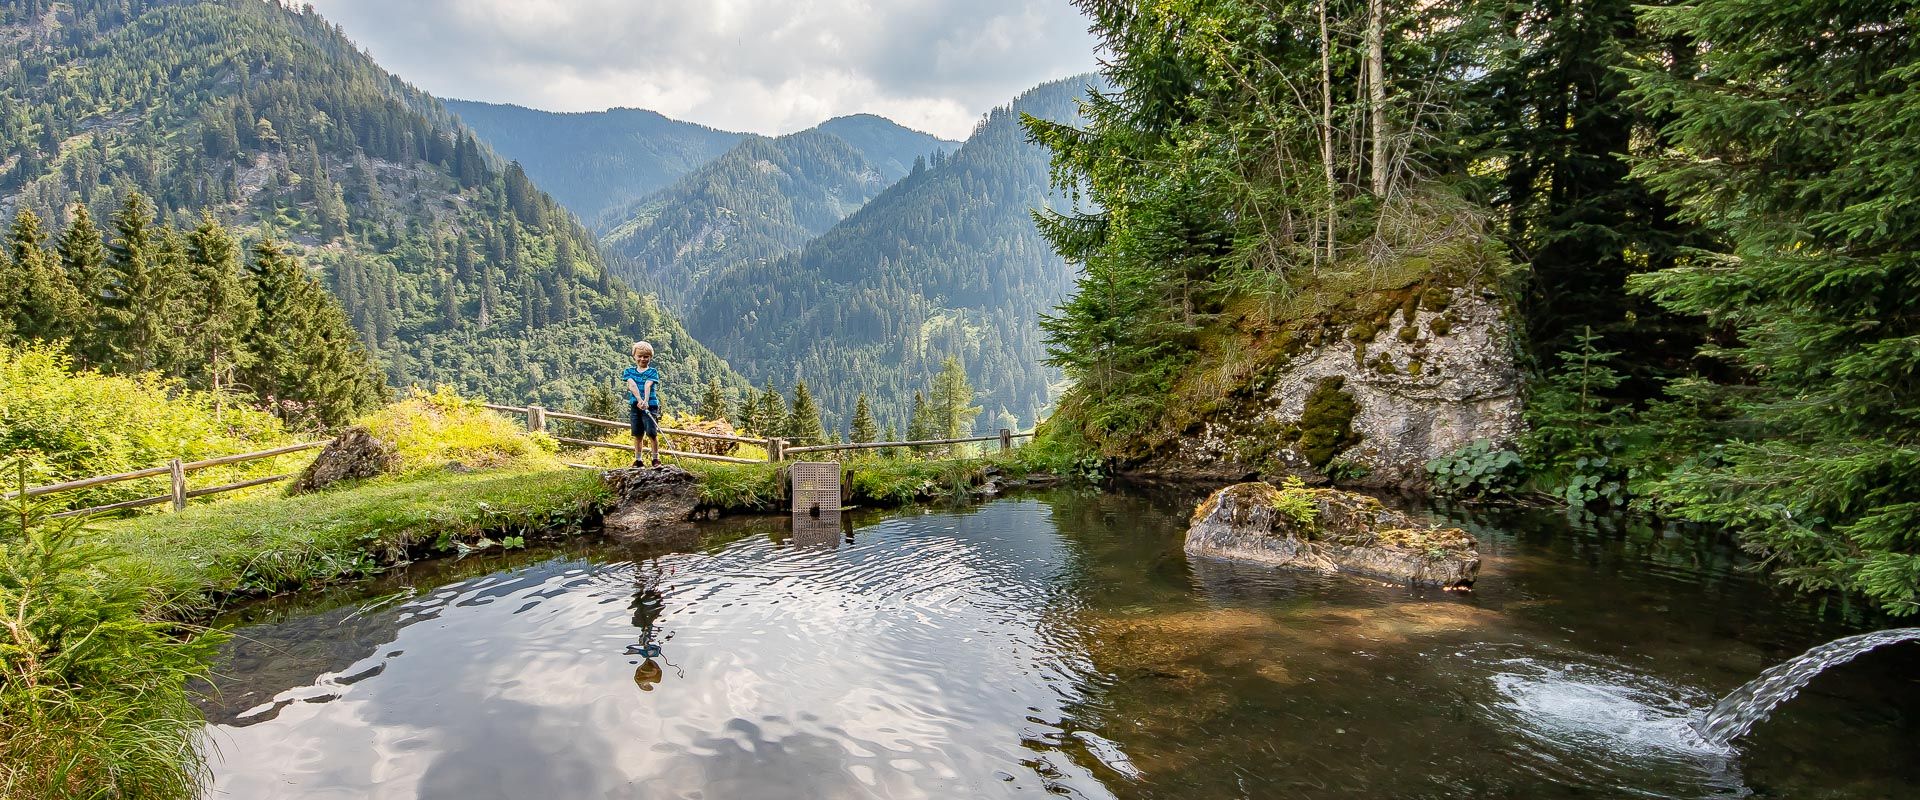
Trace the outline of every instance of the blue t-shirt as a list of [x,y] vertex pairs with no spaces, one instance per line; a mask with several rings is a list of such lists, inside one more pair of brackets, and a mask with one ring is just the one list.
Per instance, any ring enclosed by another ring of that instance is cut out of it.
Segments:
[[659,409],[659,394],[661,377],[657,369],[651,366],[644,370],[629,365],[622,374],[622,388],[629,396],[630,403],[637,405],[639,401],[639,397],[633,395],[632,390],[627,388],[626,382],[630,380],[644,392],[649,381],[654,384],[647,408],[652,409]]

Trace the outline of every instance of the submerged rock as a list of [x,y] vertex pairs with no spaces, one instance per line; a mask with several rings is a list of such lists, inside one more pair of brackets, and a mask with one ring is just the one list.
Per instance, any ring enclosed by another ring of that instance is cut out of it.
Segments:
[[371,478],[390,473],[399,467],[400,458],[394,446],[373,436],[366,427],[355,426],[347,429],[329,443],[298,477],[289,489],[289,494],[300,494],[322,490],[341,481]]
[[622,542],[663,543],[681,540],[692,530],[690,522],[699,500],[698,478],[682,467],[667,465],[658,467],[617,469],[604,472],[603,479],[612,496],[612,505],[604,517],[604,529],[607,534]]
[[1460,529],[1425,525],[1369,496],[1331,489],[1281,488],[1258,482],[1238,484],[1219,490],[1195,508],[1185,543],[1186,552],[1281,566],[1355,573],[1416,585],[1456,588],[1472,586],[1480,565],[1475,539]]

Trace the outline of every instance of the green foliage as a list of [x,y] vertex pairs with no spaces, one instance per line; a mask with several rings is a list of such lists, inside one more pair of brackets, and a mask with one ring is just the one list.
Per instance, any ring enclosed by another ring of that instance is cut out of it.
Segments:
[[[54,506],[29,499],[0,503],[0,639],[0,796],[25,798],[84,797],[172,798],[197,796],[206,768],[200,737],[205,722],[187,695],[187,682],[207,677],[214,651],[224,637],[214,632],[199,633],[160,618],[139,586],[110,579],[101,568],[114,554],[80,518],[47,519]],[[13,460],[0,465],[13,492],[35,483],[24,461]]]
[[1633,408],[1610,398],[1610,392],[1624,380],[1611,366],[1620,353],[1599,350],[1600,337],[1589,329],[1575,336],[1576,349],[1559,353],[1560,368],[1546,375],[1527,407],[1529,430],[1521,444],[1536,485],[1578,507],[1597,502],[1616,506],[1626,504],[1629,474],[1616,460],[1627,447],[1623,437],[1633,418]]
[[1445,456],[1431,460],[1426,466],[1435,492],[1445,495],[1474,498],[1497,498],[1510,497],[1520,488],[1525,470],[1525,461],[1519,453],[1504,449],[1496,449],[1490,440],[1479,439]]
[[728,417],[725,398],[717,376],[711,376],[696,413],[700,418],[708,420],[724,420]]
[[1274,510],[1308,531],[1312,531],[1317,523],[1319,508],[1317,490],[1308,489],[1300,478],[1289,476],[1271,496],[1271,505]]
[[869,403],[865,394],[861,394],[857,399],[854,413],[850,425],[850,434],[853,442],[868,442],[883,441],[879,438],[880,432],[877,423],[873,417]]
[[552,468],[558,466],[552,457],[558,447],[551,437],[533,434],[507,418],[484,408],[479,402],[460,397],[448,387],[442,385],[429,392],[415,387],[401,400],[356,421],[377,438],[394,446],[400,456],[402,474],[457,465],[467,469],[524,468]]
[[927,412],[937,438],[964,438],[974,434],[976,421],[984,408],[972,404],[976,395],[969,383],[965,368],[957,357],[949,355],[942,363],[941,373],[934,379],[927,405]]
[[779,434],[797,446],[826,444],[826,433],[821,421],[820,412],[805,382],[796,382],[792,407]]
[[1699,44],[1686,74],[1675,76],[1648,59],[1631,74],[1637,101],[1670,119],[1663,132],[1672,145],[1637,161],[1635,173],[1679,208],[1683,217],[1713,230],[1725,247],[1633,281],[1633,288],[1671,309],[1732,333],[1730,340],[1701,353],[1739,370],[1717,395],[1735,415],[1725,446],[1677,470],[1655,488],[1663,507],[1684,518],[1730,525],[1786,579],[1801,588],[1859,593],[1897,614],[1920,613],[1920,290],[1920,73],[1920,41],[1911,7],[1895,4],[1705,0],[1650,10],[1647,19],[1659,34]]
[[[47,345],[12,346],[0,343],[0,452],[20,453],[53,480],[70,480],[165,465],[170,458],[192,461],[266,449],[296,441],[277,417],[248,406],[235,396],[188,389],[156,372],[112,376],[74,367],[71,357]],[[116,483],[50,496],[62,508],[90,507],[167,493],[167,477],[160,477]],[[190,477],[194,484],[221,485],[293,471],[304,455],[294,455],[196,471]]]

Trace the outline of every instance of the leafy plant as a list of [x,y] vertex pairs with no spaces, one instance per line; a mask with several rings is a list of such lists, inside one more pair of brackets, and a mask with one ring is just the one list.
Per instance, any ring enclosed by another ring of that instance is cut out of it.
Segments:
[[1271,505],[1274,510],[1306,529],[1311,530],[1315,527],[1319,511],[1318,498],[1315,492],[1305,487],[1304,483],[1299,477],[1289,476],[1271,496]]
[[1426,465],[1435,492],[1446,495],[1479,498],[1507,497],[1519,489],[1524,476],[1524,461],[1518,453],[1508,449],[1496,449],[1490,440],[1478,439],[1445,456],[1431,460]]

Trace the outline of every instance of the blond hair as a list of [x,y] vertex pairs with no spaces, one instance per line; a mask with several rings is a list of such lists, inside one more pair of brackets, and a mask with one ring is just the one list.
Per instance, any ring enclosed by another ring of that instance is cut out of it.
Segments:
[[649,343],[645,341],[635,341],[631,347],[631,352],[634,357],[638,357],[643,352],[651,357],[654,353],[654,347]]

